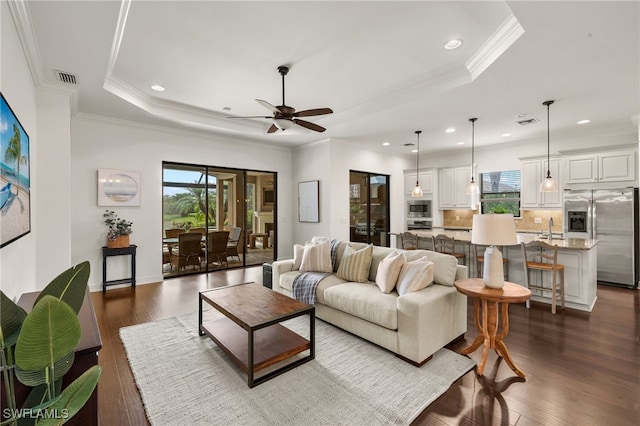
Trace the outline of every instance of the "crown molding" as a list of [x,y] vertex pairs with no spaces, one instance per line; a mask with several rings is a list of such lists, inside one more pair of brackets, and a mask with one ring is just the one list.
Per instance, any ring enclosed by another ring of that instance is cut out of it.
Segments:
[[525,31],[512,13],[491,36],[465,64],[471,75],[471,79],[474,80],[481,74],[511,46]]

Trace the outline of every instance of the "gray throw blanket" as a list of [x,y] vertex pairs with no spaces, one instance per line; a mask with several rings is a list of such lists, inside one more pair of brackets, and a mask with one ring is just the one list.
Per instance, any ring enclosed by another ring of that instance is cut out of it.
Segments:
[[[316,304],[316,290],[318,285],[321,280],[331,274],[326,272],[303,272],[295,278],[292,284],[292,293],[294,298],[308,304]],[[330,241],[331,253],[331,260],[332,268],[335,272],[338,245],[342,241],[334,239]]]

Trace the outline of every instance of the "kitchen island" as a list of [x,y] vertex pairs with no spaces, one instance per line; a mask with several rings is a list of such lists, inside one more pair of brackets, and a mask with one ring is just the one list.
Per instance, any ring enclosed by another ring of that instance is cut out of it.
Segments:
[[[568,238],[566,239],[551,239],[550,244],[558,246],[558,263],[565,265],[565,307],[591,312],[597,298],[596,292],[597,286],[597,248],[598,240]],[[435,228],[431,230],[419,230],[409,231],[418,236],[418,246],[425,249],[432,250],[432,236],[443,234],[457,240],[467,256],[467,263],[470,277],[481,276],[476,270],[476,265],[472,258],[471,232],[462,230],[447,230]],[[509,281],[524,285],[524,267],[520,242],[526,243],[540,238],[540,233],[517,233],[518,245],[502,247],[503,255],[509,259]],[[541,283],[550,288],[550,274],[537,271],[531,271],[529,277],[531,285]],[[531,300],[551,304],[551,291],[531,289],[532,293]],[[544,241],[549,242],[545,237]]]

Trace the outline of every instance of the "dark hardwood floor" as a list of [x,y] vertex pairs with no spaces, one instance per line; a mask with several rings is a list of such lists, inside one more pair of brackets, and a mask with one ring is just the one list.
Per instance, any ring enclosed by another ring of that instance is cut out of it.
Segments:
[[[477,376],[474,369],[454,383],[446,393],[424,411],[413,424],[418,425],[640,425],[640,292],[600,285],[595,309],[590,313],[567,309],[553,316],[548,305],[533,303],[528,311],[523,305],[510,305],[510,331],[505,342],[517,366],[526,373],[526,381],[518,378],[494,352],[490,352],[484,376]],[[109,289],[104,296],[100,291],[92,294],[103,343],[99,356],[103,372],[99,385],[99,412],[101,425],[147,425],[146,415],[118,333],[121,327],[157,320],[197,310],[197,293],[201,290],[249,281],[262,282],[261,266],[168,280],[162,283],[139,285],[134,292],[129,288]],[[464,347],[475,338],[472,302],[468,314],[469,324],[466,339],[450,346],[455,350]],[[482,353],[478,350],[469,356],[478,362]]]

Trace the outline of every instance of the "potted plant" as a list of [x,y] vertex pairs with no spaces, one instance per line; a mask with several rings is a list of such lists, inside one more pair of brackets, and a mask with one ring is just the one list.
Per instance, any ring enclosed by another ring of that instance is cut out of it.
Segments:
[[[0,367],[6,401],[2,401],[1,425],[61,425],[75,415],[85,404],[94,390],[101,374],[100,365],[93,366],[62,390],[62,377],[70,370],[74,360],[74,350],[81,337],[81,326],[77,316],[83,302],[90,270],[89,262],[85,261],[69,269],[58,276],[42,291],[28,314],[0,290]],[[32,389],[19,409],[16,399],[16,379]]]
[[107,209],[103,215],[105,225],[108,227],[107,240],[107,247],[114,248],[129,247],[130,243],[129,236],[132,232],[132,222],[119,218],[115,212]]

